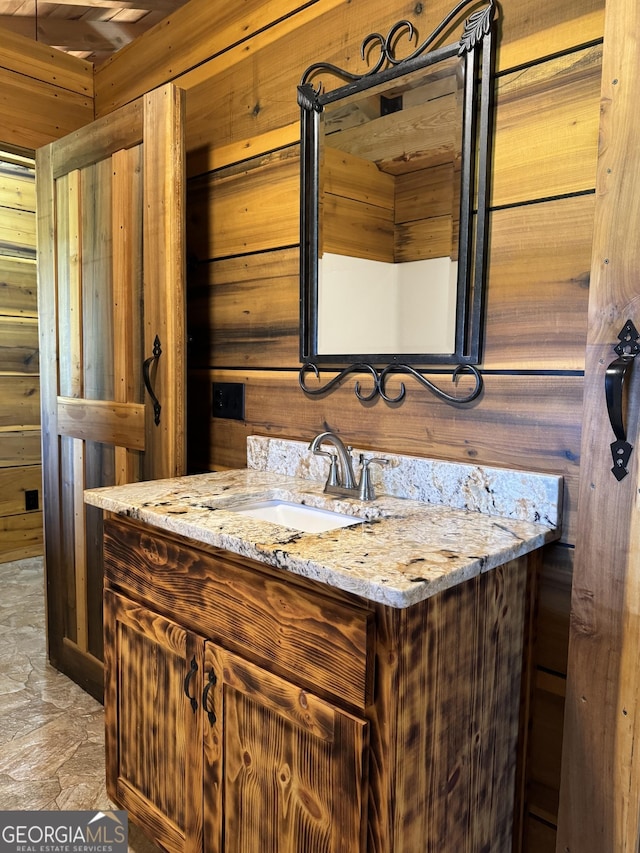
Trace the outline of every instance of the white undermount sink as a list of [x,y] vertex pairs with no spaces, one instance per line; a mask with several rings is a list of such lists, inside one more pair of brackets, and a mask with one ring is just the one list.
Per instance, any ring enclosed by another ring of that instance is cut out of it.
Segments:
[[272,522],[301,532],[312,533],[324,532],[361,523],[362,519],[341,513],[278,499],[270,499],[251,502],[233,508],[233,512],[261,520]]

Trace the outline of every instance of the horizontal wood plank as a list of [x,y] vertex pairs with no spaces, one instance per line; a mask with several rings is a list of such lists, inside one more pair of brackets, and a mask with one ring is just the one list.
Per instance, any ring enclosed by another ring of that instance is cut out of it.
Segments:
[[143,100],[139,99],[110,115],[90,123],[85,123],[72,133],[68,134],[60,144],[55,146],[52,157],[53,178],[57,179],[60,175],[98,163],[106,159],[110,153],[121,148],[131,148],[142,143]]
[[395,182],[393,177],[380,171],[373,162],[327,145],[324,149],[324,159],[322,165],[322,190],[324,194],[331,194],[391,210],[394,210],[394,200]]
[[0,252],[5,255],[15,255],[35,258],[36,246],[36,222],[34,212],[8,208],[4,208],[0,217]]
[[457,250],[453,245],[454,228],[456,224],[450,214],[445,216],[434,216],[408,223],[402,224],[396,229],[395,238],[395,262],[409,262],[434,258],[457,258]]
[[40,463],[41,455],[41,436],[39,427],[24,430],[0,427],[0,469],[6,467],[12,467],[16,465],[36,465]]
[[0,314],[5,315],[32,317],[37,317],[37,278],[36,263],[34,258],[22,258],[0,254]]
[[518,71],[499,79],[496,97],[496,125],[491,184],[491,205],[496,206],[594,189],[600,110],[600,89],[601,47],[597,46]]
[[[0,68],[8,68],[33,80],[52,85],[58,89],[64,90],[93,99],[94,85],[94,70],[91,63],[15,33],[3,29],[0,47]],[[4,142],[9,141],[3,137]],[[65,97],[61,92],[61,98]]]
[[24,514],[26,510],[25,503],[25,491],[36,491],[38,495],[38,505],[41,509],[41,497],[42,475],[40,465],[5,468],[0,468],[0,516],[19,515]]
[[264,153],[279,150],[298,143],[300,138],[300,124],[299,118],[284,128],[278,128],[250,138],[234,140],[228,144],[215,148],[207,145],[190,149],[187,153],[186,163],[187,177],[193,178],[231,165]]
[[299,254],[297,249],[287,249],[274,252],[221,260],[199,265],[190,278],[187,302],[187,318],[190,340],[190,364],[192,368],[215,366],[273,367],[290,366],[297,362],[299,346]]
[[384,262],[392,263],[394,258],[394,234],[393,211],[380,207],[345,198],[325,194],[322,206],[322,247],[324,251],[335,254]]
[[0,314],[0,370],[7,372],[30,374],[37,374],[39,369],[39,355],[38,324],[36,318],[13,317],[5,317]]
[[[101,115],[158,86],[198,67],[204,61],[225,52],[232,45],[240,45],[240,49],[245,55],[258,37],[262,44],[280,36],[282,26],[272,33],[274,21],[281,21],[290,28],[302,26],[296,21],[298,9],[306,10],[308,5],[295,0],[266,3],[262,0],[251,0],[240,5],[228,4],[212,5],[210,0],[191,0],[188,11],[181,8],[162,21],[151,31],[142,35],[135,43],[124,48],[96,69],[97,114]],[[342,0],[324,0],[324,6],[337,5]],[[308,11],[302,24],[310,19]],[[183,80],[177,84],[185,87]]]
[[595,195],[586,195],[492,212],[490,219],[490,247],[487,288],[486,319],[483,365],[488,369],[548,369],[583,370],[587,328],[587,312]]
[[143,450],[145,446],[145,432],[144,428],[145,408],[142,404],[122,403],[112,401],[77,399],[65,397],[58,397],[58,428],[60,435],[87,440],[102,442],[137,450]]
[[39,425],[40,421],[39,390],[39,380],[37,376],[27,375],[12,375],[0,374],[0,428],[7,427],[19,429],[25,426]]
[[223,171],[191,183],[188,189],[187,214],[187,236],[189,252],[200,260],[284,247],[299,243],[299,170],[298,147],[260,162],[251,161],[243,170]]
[[17,209],[35,212],[35,170],[13,165],[0,160],[0,207]]
[[0,88],[4,94],[0,106],[0,122],[3,127],[3,143],[34,149],[46,144],[93,120],[93,100],[85,94],[63,91],[59,87],[47,82],[41,82],[31,77],[0,67]]
[[41,512],[31,512],[19,515],[0,517],[0,561],[5,562],[43,555],[43,528]]
[[453,199],[459,196],[459,189],[456,194],[456,187],[460,182],[460,168],[453,163],[446,163],[395,177],[395,223],[407,222],[430,217],[453,215]]
[[580,4],[550,0],[539,0],[534,10],[528,0],[518,0],[508,9],[508,39],[498,39],[497,52],[497,69],[504,71],[566,52],[574,48],[602,39],[604,30],[605,0],[581,0]]

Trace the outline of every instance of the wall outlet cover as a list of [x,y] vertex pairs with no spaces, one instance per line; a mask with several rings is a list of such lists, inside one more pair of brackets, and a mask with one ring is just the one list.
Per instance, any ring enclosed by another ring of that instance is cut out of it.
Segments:
[[244,420],[244,405],[245,387],[244,383],[220,382],[214,382],[212,385],[212,416],[215,418],[223,418],[239,420]]

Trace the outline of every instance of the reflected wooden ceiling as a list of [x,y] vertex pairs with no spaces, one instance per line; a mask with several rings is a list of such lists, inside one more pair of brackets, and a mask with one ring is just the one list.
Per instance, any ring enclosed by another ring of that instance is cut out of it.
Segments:
[[61,0],[55,3],[42,0],[0,0],[0,26],[87,60],[97,65],[183,5],[188,0]]

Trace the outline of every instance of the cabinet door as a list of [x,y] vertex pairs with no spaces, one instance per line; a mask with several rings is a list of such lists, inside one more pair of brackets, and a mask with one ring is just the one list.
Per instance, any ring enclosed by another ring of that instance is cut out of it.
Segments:
[[107,789],[110,797],[119,805],[130,812],[133,820],[161,845],[171,851],[202,851],[202,718],[201,714],[203,639],[148,609],[106,589],[105,594],[105,702]]
[[368,723],[349,714],[312,694],[212,644],[206,644],[205,657],[203,713],[205,754],[204,782],[205,822],[205,850],[211,853],[355,853],[366,849],[367,767]]

